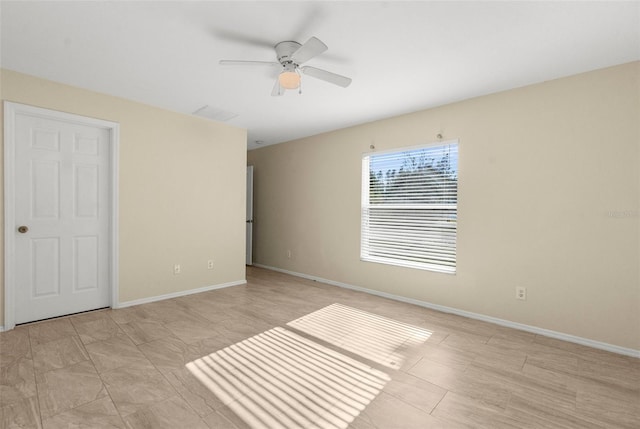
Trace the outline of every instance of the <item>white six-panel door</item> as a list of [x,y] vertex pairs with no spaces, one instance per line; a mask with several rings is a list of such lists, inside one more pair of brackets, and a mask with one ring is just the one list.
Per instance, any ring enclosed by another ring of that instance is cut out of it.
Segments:
[[16,324],[98,308],[111,306],[111,187],[111,132],[108,128],[18,111],[14,117],[13,131],[14,135],[14,228],[5,232],[13,235],[14,250],[13,263],[14,320]]

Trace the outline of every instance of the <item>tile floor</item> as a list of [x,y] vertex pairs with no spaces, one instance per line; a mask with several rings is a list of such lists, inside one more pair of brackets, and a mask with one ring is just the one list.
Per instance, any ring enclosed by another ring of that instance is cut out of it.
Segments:
[[248,284],[119,310],[103,310],[21,326],[0,334],[0,428],[263,428],[312,426],[355,429],[434,428],[640,428],[640,360],[443,313],[256,268],[247,269]]

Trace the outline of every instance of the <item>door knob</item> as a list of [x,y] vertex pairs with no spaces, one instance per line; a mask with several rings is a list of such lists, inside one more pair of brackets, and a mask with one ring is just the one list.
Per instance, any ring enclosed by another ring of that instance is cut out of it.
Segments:
[[28,232],[29,228],[26,226],[19,226],[18,228],[18,232],[20,233],[24,233]]

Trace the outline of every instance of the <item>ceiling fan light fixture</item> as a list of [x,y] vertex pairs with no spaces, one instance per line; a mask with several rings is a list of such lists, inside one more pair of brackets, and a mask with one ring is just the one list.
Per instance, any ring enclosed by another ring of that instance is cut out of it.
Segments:
[[278,79],[281,87],[288,89],[297,89],[300,85],[301,78],[299,74],[294,71],[286,71],[286,70],[279,74]]

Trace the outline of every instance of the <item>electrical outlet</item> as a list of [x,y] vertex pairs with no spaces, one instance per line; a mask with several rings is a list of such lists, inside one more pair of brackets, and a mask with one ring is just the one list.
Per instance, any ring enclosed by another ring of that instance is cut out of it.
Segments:
[[175,264],[174,267],[174,275],[180,274],[181,272],[181,268],[180,264]]
[[212,269],[214,268],[214,261],[212,260],[208,260],[207,263],[207,269],[211,270]]
[[516,286],[516,299],[521,300],[526,300],[526,289],[527,288],[518,286],[517,288]]

